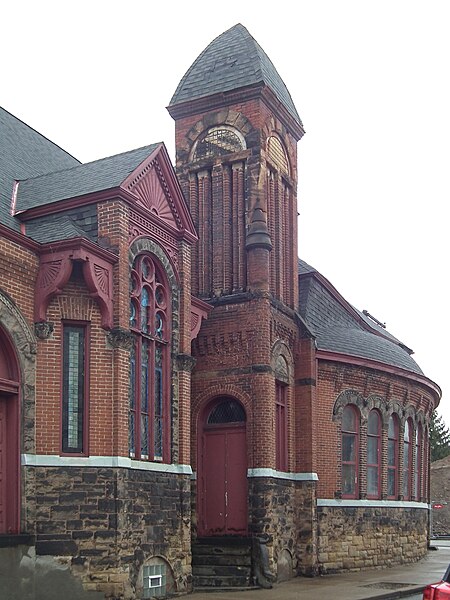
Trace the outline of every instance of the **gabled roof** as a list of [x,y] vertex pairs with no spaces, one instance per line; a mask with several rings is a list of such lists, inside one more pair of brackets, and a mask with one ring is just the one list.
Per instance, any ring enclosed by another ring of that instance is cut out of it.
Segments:
[[78,160],[4,109],[0,107],[0,223],[17,230],[19,229],[19,224],[11,215],[11,204],[15,180],[34,177],[58,170],[69,168],[80,164]]
[[180,82],[170,102],[169,107],[202,97],[209,96],[259,84],[268,86],[293,118],[301,125],[301,121],[288,90],[273,64],[264,51],[243,25],[237,24],[213,40],[194,62]]
[[410,350],[385,329],[349,304],[337,291],[328,280],[315,269],[303,261],[299,259],[298,264],[298,270],[300,279],[299,290],[299,309],[302,316],[316,336],[317,349],[375,361],[394,367],[404,369],[418,375],[423,375],[422,371],[410,355]]
[[25,180],[19,182],[15,210],[17,214],[44,204],[48,205],[63,200],[119,187],[122,182],[161,144],[157,143],[134,150],[84,164],[80,164],[67,169],[61,170]]

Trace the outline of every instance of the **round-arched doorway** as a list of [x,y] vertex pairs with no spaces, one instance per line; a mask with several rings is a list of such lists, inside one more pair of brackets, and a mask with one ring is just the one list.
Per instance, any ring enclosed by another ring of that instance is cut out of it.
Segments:
[[204,409],[200,430],[197,491],[198,521],[198,536],[246,535],[248,527],[247,447],[246,432],[246,413],[241,403],[230,397],[218,397]]
[[18,400],[19,388],[19,371],[15,353],[12,345],[7,335],[0,326],[0,534],[15,534],[19,532],[19,471],[20,467],[19,440],[19,404]]

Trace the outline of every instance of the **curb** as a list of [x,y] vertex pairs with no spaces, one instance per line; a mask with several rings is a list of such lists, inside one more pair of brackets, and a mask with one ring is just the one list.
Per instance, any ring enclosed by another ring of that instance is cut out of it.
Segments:
[[394,592],[389,592],[381,594],[374,596],[368,596],[363,600],[393,600],[415,594],[422,593],[427,585],[421,585],[419,586],[412,587],[408,589],[399,590]]

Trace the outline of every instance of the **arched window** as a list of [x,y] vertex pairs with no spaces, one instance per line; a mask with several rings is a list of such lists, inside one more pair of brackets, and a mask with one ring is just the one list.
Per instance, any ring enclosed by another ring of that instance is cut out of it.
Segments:
[[413,430],[412,423],[411,419],[408,419],[405,424],[404,433],[403,462],[403,496],[405,500],[409,500],[411,497],[411,483],[412,455],[412,434]]
[[212,127],[197,143],[193,157],[193,160],[197,160],[217,156],[221,156],[233,153],[238,152],[245,148],[245,143],[243,138],[240,133],[227,126]]
[[421,481],[422,459],[422,443],[423,437],[421,424],[419,423],[416,430],[415,445],[415,456],[414,479],[414,493],[416,500],[420,501],[421,495]]
[[372,410],[369,414],[368,422],[367,441],[367,496],[370,498],[379,498],[380,496],[381,453],[381,420],[378,411]]
[[399,444],[399,427],[397,415],[393,414],[389,419],[388,434],[388,455],[387,478],[387,490],[388,498],[393,499],[398,497],[398,466]]
[[130,403],[129,426],[129,452],[131,457],[143,460],[169,461],[170,417],[170,349],[169,344],[171,337],[170,322],[170,293],[163,274],[157,263],[150,255],[142,254],[135,259],[131,275],[130,327],[133,334],[133,344],[130,359]]
[[359,413],[355,407],[348,405],[343,409],[342,424],[342,493],[342,497],[347,498],[356,498],[358,494],[359,462]]
[[268,140],[268,155],[271,162],[282,172],[289,175],[289,164],[287,158],[286,153],[279,139],[275,136],[270,136]]

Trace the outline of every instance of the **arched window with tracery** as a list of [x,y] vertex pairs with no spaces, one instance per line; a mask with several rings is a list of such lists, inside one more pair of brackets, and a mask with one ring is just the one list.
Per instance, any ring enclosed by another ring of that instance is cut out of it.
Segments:
[[412,447],[413,437],[412,439],[413,431],[412,421],[409,417],[405,424],[404,432],[403,455],[403,496],[405,500],[409,500],[411,497],[412,473]]
[[148,254],[137,255],[134,261],[131,278],[130,327],[133,334],[133,342],[130,359],[130,402],[129,425],[129,453],[132,458],[144,460],[169,462],[170,458],[170,358],[171,321],[170,314],[171,297],[165,276],[157,261]]
[[359,480],[359,412],[357,408],[351,405],[347,405],[343,411],[341,432],[342,430],[342,451],[341,462],[342,484],[342,498],[355,498],[358,496]]
[[371,410],[369,414],[367,434],[367,496],[370,498],[380,498],[381,480],[381,419],[377,410]]
[[397,415],[394,414],[390,416],[388,428],[388,454],[387,477],[387,494],[389,499],[396,499],[398,495],[398,466],[399,444],[399,424]]

